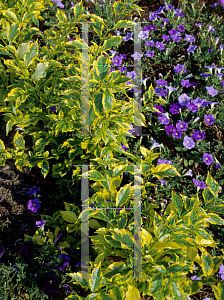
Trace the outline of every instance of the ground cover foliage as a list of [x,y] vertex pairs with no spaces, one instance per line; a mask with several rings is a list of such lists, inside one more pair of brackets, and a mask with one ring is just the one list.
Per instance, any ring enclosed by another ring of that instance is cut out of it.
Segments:
[[[106,32],[105,28],[117,24],[111,16],[114,3],[98,3],[91,7],[90,2],[84,5],[94,16],[87,18],[98,22],[98,27],[92,27],[89,36],[94,43],[91,49],[90,61],[112,67],[90,68],[91,93],[90,128],[99,137],[93,138],[75,138],[71,133],[80,131],[81,31],[81,25],[73,24],[68,28],[68,20],[84,21],[87,14],[80,2],[41,1],[37,2],[21,1],[17,3],[1,3],[1,106],[7,134],[14,128],[13,140],[15,149],[5,151],[3,139],[1,143],[1,163],[16,157],[15,164],[21,172],[24,166],[30,169],[38,166],[43,177],[58,179],[58,190],[62,195],[74,186],[69,198],[63,196],[63,208],[59,208],[56,195],[42,195],[38,185],[26,193],[32,197],[26,208],[41,217],[36,224],[38,229],[32,236],[24,235],[24,243],[17,257],[6,261],[6,249],[1,247],[2,276],[1,287],[3,300],[15,297],[23,299],[117,299],[139,298],[150,294],[149,299],[186,299],[189,294],[191,299],[221,299],[223,294],[222,275],[222,260],[223,166],[223,73],[223,8],[221,3],[206,3],[204,7],[201,1],[174,3],[161,3],[161,8],[151,1],[143,3],[154,11],[147,19],[148,24],[139,35],[142,43],[142,95],[143,110],[137,119],[138,127],[134,128],[132,99],[135,89],[131,79],[135,79],[134,68],[128,66],[141,56],[133,51],[133,29],[127,27],[140,11],[136,5],[131,7],[137,11],[121,15],[117,5],[117,19],[127,20],[111,32],[109,43],[99,39]],[[90,235],[91,279],[83,280],[80,270],[80,250],[81,218],[80,181],[81,169],[73,165],[82,164],[100,164],[88,173],[90,181],[89,217]],[[123,207],[134,207],[134,169],[127,164],[134,164],[142,166],[142,222],[141,226],[143,276],[150,276],[150,280],[126,280],[124,276],[131,276],[133,269],[133,234],[134,220],[132,212],[125,211]],[[123,209],[117,212],[110,210],[98,212],[94,207],[118,207]],[[138,130],[141,125],[149,137],[141,137]],[[41,213],[45,202],[48,207],[48,214]],[[109,90],[107,84],[110,80],[114,90]],[[52,205],[56,206],[53,215],[50,210]],[[203,283],[208,292],[203,294]],[[40,25],[37,10],[41,12]],[[23,30],[17,25],[23,22]],[[72,34],[66,35],[70,29]],[[141,6],[139,1],[134,4]]]

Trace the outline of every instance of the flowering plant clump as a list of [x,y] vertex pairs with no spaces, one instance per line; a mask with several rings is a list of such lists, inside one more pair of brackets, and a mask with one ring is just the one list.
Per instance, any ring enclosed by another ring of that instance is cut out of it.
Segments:
[[[135,10],[141,15],[142,9],[132,1],[114,1],[108,8],[106,3],[100,2],[95,14],[84,14],[83,2],[71,3],[72,15],[65,14],[64,9],[67,5],[64,1],[20,0],[11,7],[0,0],[1,25],[3,29],[0,33],[0,49],[2,56],[0,110],[4,115],[7,136],[14,126],[18,126],[13,140],[14,149],[6,149],[4,142],[0,140],[0,163],[3,167],[8,159],[14,159],[16,167],[21,171],[23,166],[40,168],[43,176],[63,177],[68,181],[72,170],[72,181],[77,182],[81,179],[82,191],[82,213],[78,210],[76,205],[65,202],[65,210],[59,210],[51,216],[41,214],[35,225],[37,229],[32,237],[24,234],[24,242],[18,254],[17,263],[10,267],[30,293],[34,290],[36,298],[53,298],[64,292],[60,299],[140,299],[140,292],[150,295],[157,299],[186,299],[202,289],[204,284],[210,285],[217,299],[223,294],[223,256],[219,253],[211,254],[208,248],[218,249],[218,244],[210,233],[207,227],[224,225],[222,217],[224,204],[220,191],[220,179],[223,169],[222,134],[223,130],[223,47],[222,43],[224,28],[219,17],[215,16],[205,25],[202,16],[203,7],[195,8],[196,3],[191,3],[193,18],[189,17],[185,1],[179,9],[166,2],[155,12],[150,13],[147,26],[142,26],[136,36],[135,21],[123,20]],[[57,24],[43,32],[39,30],[40,13],[47,6],[55,7]],[[39,200],[39,186],[26,193],[35,197],[27,202],[27,209],[36,214],[42,211],[43,198]],[[143,52],[119,53],[121,44],[138,39],[143,44]],[[86,40],[87,16],[91,19],[91,27],[99,41],[89,45]],[[143,62],[142,70],[150,77],[142,78],[140,73],[126,65],[123,61]],[[143,92],[142,109],[138,109],[137,101],[128,95],[127,91],[136,94]],[[91,245],[83,263],[83,255],[86,251],[84,242],[90,238]],[[32,144],[28,151],[25,147],[25,138],[32,135]],[[85,194],[86,190],[86,178],[91,182],[91,196]],[[150,196],[153,192],[160,199],[161,209]],[[222,0],[208,9],[224,9]],[[165,74],[152,72],[152,67],[162,65],[161,71]],[[82,37],[78,36],[77,23],[82,23]],[[142,128],[148,134],[147,143],[143,141]],[[143,83],[145,91],[136,87],[136,82]],[[5,257],[6,249],[1,247],[0,258]],[[32,40],[34,35],[41,36],[42,46],[39,39]],[[71,282],[77,287],[76,292],[72,287]],[[52,233],[47,227],[56,229]],[[154,152],[157,147],[161,153]],[[82,272],[76,272],[81,266]],[[89,169],[82,168],[89,164]],[[88,236],[90,226],[92,233]]]

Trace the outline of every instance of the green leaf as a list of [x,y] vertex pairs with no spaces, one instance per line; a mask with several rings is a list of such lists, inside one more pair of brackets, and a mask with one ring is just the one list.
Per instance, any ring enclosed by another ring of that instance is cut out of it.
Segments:
[[91,180],[97,181],[101,181],[101,180],[105,181],[106,179],[101,173],[95,170],[91,170],[83,174],[83,177],[87,177]]
[[104,42],[103,46],[101,48],[100,46],[100,51],[105,51],[109,50],[114,46],[120,45],[123,39],[122,37],[118,36],[114,37],[112,37],[109,39],[105,41]]
[[121,175],[126,169],[128,165],[126,164],[127,165],[122,165],[118,166],[113,169],[113,173],[112,177],[114,178]]
[[212,224],[223,225],[224,225],[224,221],[221,219],[223,218],[221,218],[215,214],[210,213],[208,217],[206,217],[206,220]]
[[133,286],[129,285],[128,286],[128,291],[126,292],[125,299],[128,300],[137,300],[141,299],[140,296],[140,294],[137,288]]
[[219,191],[219,184],[213,179],[209,173],[208,171],[206,182],[206,184],[208,188],[214,196],[217,196]]
[[6,16],[11,19],[11,21],[19,22],[18,21],[16,14],[12,11],[10,10],[12,9],[10,9],[6,10],[5,11],[3,10],[1,11],[4,16]]
[[183,293],[182,295],[183,290],[181,288],[180,284],[174,281],[170,280],[169,279],[170,285],[170,289],[173,295],[174,295],[174,299],[183,300],[184,300]]
[[49,62],[45,62],[41,63],[38,63],[34,74],[30,77],[35,81],[37,81],[42,78],[46,76],[46,69],[48,68],[49,64]]
[[100,262],[98,267],[93,270],[92,275],[90,281],[90,285],[92,293],[93,292],[95,292],[100,285],[102,279],[101,268],[101,262]]
[[27,68],[31,63],[32,63],[34,58],[35,58],[38,53],[38,43],[36,42],[31,44],[29,52],[25,54],[25,62]]
[[105,112],[106,111],[112,110],[111,109],[113,106],[114,97],[113,92],[112,94],[108,88],[107,88],[105,89],[104,90],[102,101]]
[[162,290],[163,288],[164,290],[164,282],[163,277],[161,273],[157,274],[159,275],[153,276],[152,277],[150,288],[150,293],[153,294]]
[[218,283],[216,287],[213,283],[211,286],[213,290],[214,294],[217,300],[218,299],[224,299],[224,283],[222,282]]
[[25,151],[25,142],[23,138],[19,133],[18,130],[15,135],[13,140],[14,144],[17,149],[24,149]]
[[66,23],[67,21],[67,17],[65,13],[61,10],[58,9],[56,15],[56,16],[59,21],[59,23]]
[[77,217],[75,213],[71,211],[60,211],[62,218],[67,222],[71,223],[75,223],[77,221]]
[[177,210],[179,217],[180,217],[183,205],[181,197],[176,194],[172,191],[172,201],[176,210]]
[[133,26],[133,23],[135,22],[123,20],[119,20],[116,24],[111,30],[112,31],[114,31],[120,28],[129,27],[129,26]]
[[49,171],[49,163],[47,159],[45,159],[41,162],[40,162],[37,164],[40,169],[41,167],[41,172],[44,177],[44,179],[47,175]]
[[19,32],[19,24],[17,23],[13,23],[15,24],[11,24],[9,29],[7,29],[7,37],[9,41],[9,45],[12,45],[12,43],[15,39],[17,36]]
[[188,162],[185,158],[184,160],[184,166],[187,167],[188,166]]
[[94,106],[96,113],[101,114],[103,113],[103,105],[102,101],[103,97],[103,93],[96,93],[94,97]]
[[205,276],[208,277],[212,275],[213,274],[214,266],[214,262],[212,257],[210,253],[208,253],[203,247],[201,249],[202,253],[202,269]]
[[123,188],[122,186],[116,196],[116,207],[120,207],[121,206],[127,201],[129,196],[131,192],[131,190],[130,185],[133,183],[128,183],[130,184],[126,184]]
[[182,177],[173,165],[165,164],[159,164],[161,165],[157,165],[151,172],[151,175],[153,175],[157,177],[159,179],[163,179],[165,177],[172,177],[177,176]]
[[127,249],[133,249],[134,245],[132,237],[130,236],[130,232],[128,230],[124,229],[113,228],[115,229],[111,230],[112,236],[113,239],[120,242],[121,243],[121,247]]
[[22,45],[21,43],[16,51],[17,56],[19,59],[23,59],[26,53],[28,53],[30,50],[30,43],[22,43]]
[[77,3],[73,9],[74,13],[74,22],[78,22],[81,21],[82,17],[83,8],[83,4],[81,0],[79,3]]

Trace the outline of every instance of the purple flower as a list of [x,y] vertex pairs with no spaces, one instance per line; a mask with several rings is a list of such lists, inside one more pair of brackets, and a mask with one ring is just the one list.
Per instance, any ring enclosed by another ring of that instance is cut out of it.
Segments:
[[149,31],[140,31],[139,35],[138,33],[138,38],[142,39],[143,40],[147,39],[149,36]]
[[158,165],[162,164],[166,164],[173,165],[173,162],[171,161],[169,161],[165,159],[158,159],[157,164]]
[[123,59],[126,59],[128,57],[124,54],[119,54],[119,57]]
[[208,165],[212,164],[214,161],[212,155],[207,153],[204,153],[203,156],[203,161]]
[[32,241],[25,241],[22,246],[22,247],[19,252],[21,255],[23,259],[26,259],[24,260],[31,262],[29,261],[35,257],[34,248],[34,242]]
[[153,57],[154,55],[154,51],[151,51],[147,50],[146,54],[143,54],[147,57]]
[[213,88],[213,86],[209,87],[206,86],[206,89],[209,95],[211,95],[213,97],[217,95],[218,91]]
[[220,164],[216,164],[215,168],[217,169],[218,168],[222,166]]
[[192,137],[196,140],[203,140],[204,138],[205,132],[197,130],[194,130],[194,134],[193,132]]
[[16,266],[12,266],[12,267],[18,274],[19,270]]
[[64,8],[64,6],[60,0],[54,0],[56,1],[52,0],[52,2],[57,4],[58,7],[63,8]]
[[72,293],[71,292],[71,287],[67,284],[62,284],[62,286],[66,288],[68,294]]
[[132,124],[128,124],[131,126],[131,130],[128,130],[128,132],[132,134],[135,130]]
[[190,85],[191,87],[191,85],[188,79],[186,80],[182,79],[181,81],[181,85],[188,88]]
[[174,35],[178,33],[178,31],[174,29],[170,30],[167,32],[171,35]]
[[187,53],[192,53],[196,50],[197,46],[198,45],[192,46],[194,45],[189,45],[189,47],[187,49]]
[[187,106],[188,109],[193,112],[197,112],[198,110],[198,106],[191,103],[190,102]]
[[169,41],[170,41],[170,39],[168,35],[163,34],[162,38],[164,39],[162,40]]
[[181,32],[185,31],[184,25],[179,25],[178,28],[179,31]]
[[32,211],[33,212],[35,212],[41,207],[39,203],[38,199],[32,199],[34,200],[29,200],[28,205],[28,209]]
[[[222,280],[224,280],[224,266],[222,263],[219,267],[219,272],[218,273],[221,277]],[[224,3],[223,4],[224,6]]]
[[115,66],[121,65],[122,63],[122,58],[116,55],[116,56],[112,58],[112,62],[113,62]]
[[36,223],[36,226],[40,228],[44,226],[46,222],[45,220],[41,221],[37,221]]
[[177,127],[178,131],[186,131],[188,128],[188,124],[189,123],[185,122],[182,121],[180,119],[176,125],[176,129]]
[[143,57],[143,54],[136,52],[130,56],[135,60],[137,60],[141,59],[142,55]]
[[164,114],[160,114],[158,117],[160,123],[164,125],[168,125],[170,123],[170,119],[165,116]]
[[203,77],[208,77],[212,75],[209,73],[201,73],[200,75]]
[[70,258],[65,254],[61,254],[59,258],[62,258],[63,260],[63,262],[62,267],[61,265],[58,269],[61,271],[63,271],[63,270],[69,263]]
[[190,102],[191,98],[192,97],[188,97],[187,94],[183,93],[182,95],[178,97],[178,101],[181,107],[187,106]]
[[172,135],[173,131],[175,128],[173,124],[170,125],[165,127],[165,129],[168,135]]
[[122,72],[126,71],[127,69],[125,66],[123,67],[118,67],[118,71],[119,70]]
[[59,291],[59,286],[61,282],[61,281],[60,277],[55,274],[51,271],[50,272],[39,278],[38,279],[38,286],[42,291],[42,298],[46,293],[46,295],[53,294],[51,295],[56,295]]
[[171,39],[175,42],[179,42],[181,39],[181,37],[176,34],[175,35],[171,35]]
[[[160,105],[154,105],[153,107],[157,109],[162,113],[164,113],[164,110],[162,106]],[[160,114],[159,112],[155,112],[153,113]]]
[[128,149],[125,145],[121,145],[121,146],[125,151],[125,153]]
[[204,188],[204,190],[207,186],[203,181],[199,181],[195,179],[192,180],[192,181],[195,185],[196,186],[200,188]]
[[166,90],[162,90],[161,92],[160,90],[160,94],[162,97],[166,97],[167,95],[167,91]]
[[59,231],[57,235],[57,236],[53,242],[55,244],[58,240],[63,234],[64,233]]
[[157,40],[156,44],[156,48],[162,50],[166,49],[165,48],[164,44],[162,43],[164,42],[158,42]]
[[185,39],[184,40],[191,43],[195,41],[195,39],[193,35],[191,35],[185,34]]
[[156,81],[157,85],[162,86],[166,86],[167,85],[167,81],[165,80],[160,79]]
[[214,117],[212,116],[214,115],[204,115],[204,122],[208,125],[212,125],[215,121]]
[[170,105],[170,109],[169,110],[172,114],[176,114],[180,113],[180,108],[179,104],[172,104],[174,105]]
[[124,42],[125,41],[129,41],[131,38],[133,34],[133,32],[129,33],[128,31],[126,37],[123,37]]
[[215,30],[212,26],[208,25],[207,29],[208,27],[208,31],[214,32]]
[[50,111],[55,112],[56,112],[56,106],[52,106],[51,108],[50,106]]
[[155,44],[153,40],[149,40],[151,41],[146,41],[145,44],[146,46],[155,47]]
[[137,77],[136,73],[133,71],[129,71],[131,72],[127,72],[126,75],[126,76],[131,78],[132,79],[136,79]]
[[186,136],[184,138],[183,144],[187,149],[191,149],[195,147],[195,143],[193,139],[193,138]]
[[182,136],[183,132],[179,131],[175,128],[173,130],[172,136],[175,138],[180,138]]
[[212,49],[208,49],[208,53],[211,53],[212,51]]
[[150,21],[152,21],[156,19],[157,17],[157,13],[153,12],[151,12],[149,18]]
[[184,74],[186,72],[186,68],[185,70],[184,65],[179,64],[178,63],[176,67],[173,68],[175,69],[173,69],[175,73],[181,73],[183,71]]
[[150,25],[149,28],[150,32],[152,30],[156,30],[156,29],[155,25]]
[[167,185],[166,181],[165,181],[161,179],[157,179],[162,185],[166,185],[167,187]]
[[192,276],[191,279],[192,280],[200,280],[201,278],[196,276]]
[[71,5],[73,6],[77,5],[75,3],[71,2]]
[[26,193],[29,194],[34,194],[40,190],[40,187],[36,188],[32,189],[32,187],[29,192]]

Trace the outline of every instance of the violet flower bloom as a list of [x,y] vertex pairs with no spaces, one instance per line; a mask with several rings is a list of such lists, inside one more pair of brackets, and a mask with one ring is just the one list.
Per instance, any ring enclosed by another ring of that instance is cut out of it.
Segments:
[[68,294],[70,294],[72,290],[71,291],[71,287],[67,284],[62,284],[62,286],[66,288]]
[[203,160],[207,165],[211,165],[214,161],[212,155],[213,154],[204,153],[203,156]]
[[151,12],[149,18],[150,21],[154,21],[157,17],[157,13],[153,12]]
[[175,128],[173,124],[170,125],[165,127],[165,129],[168,135],[172,135],[173,132]]
[[162,38],[164,39],[162,40],[169,41],[170,41],[170,39],[168,35],[163,34]]
[[147,51],[144,55],[147,57],[153,57],[154,55],[154,51],[151,51],[147,50]]
[[158,159],[157,164],[158,165],[162,164],[166,164],[173,165],[173,162],[171,161],[169,161],[165,159]]
[[212,87],[214,86],[208,87],[206,85],[206,89],[209,95],[211,95],[213,97],[217,95],[218,93],[219,92]]
[[123,64],[122,63],[122,58],[116,55],[116,57],[115,55],[112,59],[113,64],[116,66]]
[[56,106],[52,106],[51,108],[50,106],[50,111],[55,112],[56,112]]
[[198,45],[192,46],[194,45],[189,45],[189,47],[187,49],[187,53],[192,53],[196,50],[197,46]]
[[163,97],[167,97],[167,91],[166,90],[162,90],[161,92],[160,90],[160,95]]
[[184,138],[183,144],[187,149],[191,149],[195,147],[195,143],[193,139],[193,138],[186,136]]
[[181,25],[178,26],[178,30],[181,32],[185,31],[185,29],[184,25],[179,24]]
[[32,189],[32,187],[29,192],[26,193],[28,194],[33,194],[37,193],[40,189],[40,187],[36,188]]
[[178,104],[172,104],[174,105],[170,105],[170,109],[169,110],[172,114],[176,114],[180,113],[180,105]]
[[40,227],[45,227],[43,226],[47,223],[46,222],[45,220],[41,221],[38,221],[35,223],[37,227],[42,228]]
[[167,185],[166,181],[165,181],[161,179],[157,179],[157,181],[159,181],[162,185],[166,185],[167,187]]
[[[164,110],[162,106],[160,105],[154,105],[153,107],[157,109],[162,113],[164,113]],[[154,113],[159,114],[161,113],[155,111]]]
[[192,180],[192,181],[196,187],[203,188],[203,189],[207,188],[207,186],[203,181],[199,181],[195,179]]
[[193,113],[198,111],[198,106],[191,103],[190,102],[187,106],[188,109],[193,112]]
[[29,200],[28,205],[28,209],[32,211],[33,212],[37,212],[37,210],[41,207],[39,203],[38,199],[32,199],[34,200]]
[[176,129],[177,127],[178,131],[186,131],[188,128],[188,124],[189,123],[185,122],[182,121],[180,119],[176,125]]
[[151,41],[146,41],[145,44],[146,46],[155,47],[155,44],[153,40],[149,40]]
[[171,35],[174,35],[178,33],[178,31],[174,29],[170,30],[167,32]]
[[135,130],[132,124],[128,124],[131,126],[131,130],[128,130],[128,132],[132,134]]
[[175,128],[174,129],[172,135],[174,138],[180,138],[182,136],[183,132],[179,131]]
[[125,145],[121,145],[121,146],[125,151],[125,153],[128,149]]
[[35,257],[34,248],[34,242],[32,241],[25,241],[22,246],[22,247],[19,252],[21,254],[22,258],[26,260],[28,262],[29,262]]
[[51,271],[50,272],[46,274],[40,278],[38,278],[38,284],[37,282],[38,287],[42,290],[42,298],[46,293],[46,295],[53,294],[51,295],[56,295],[59,291],[59,286],[61,282],[61,278],[55,274]]
[[63,271],[63,270],[69,263],[70,258],[65,254],[61,254],[59,258],[63,258],[63,262],[62,267],[61,265],[58,269],[61,271]]
[[166,114],[160,114],[158,117],[159,122],[164,125],[169,125],[170,121],[171,120],[164,115]]
[[191,35],[185,34],[185,39],[183,40],[191,43],[195,41],[195,39],[193,35]]
[[126,75],[126,76],[131,78],[132,79],[136,79],[137,77],[136,73],[133,71],[129,71],[131,72],[127,72]]
[[138,33],[138,38],[141,38],[139,39],[144,40],[148,38],[149,36],[149,31],[140,31],[139,35]]
[[188,79],[184,80],[183,78],[181,81],[181,85],[187,88],[191,86],[191,85]]
[[193,132],[192,136],[196,141],[199,140],[203,140],[204,138],[205,132],[197,130],[194,129],[194,134]]
[[183,176],[188,176],[193,177],[193,173],[191,169],[187,171]]
[[191,280],[200,280],[202,278],[195,276],[197,275],[193,276],[192,275]]
[[155,25],[150,25],[149,28],[150,31],[155,30],[156,30],[156,29]]
[[178,101],[181,107],[187,106],[190,102],[191,98],[192,97],[188,97],[187,94],[183,93],[182,95],[178,97]]
[[171,39],[175,42],[179,42],[181,40],[181,36],[180,38],[176,33],[175,35],[171,35]]
[[126,37],[123,37],[123,40],[127,42],[128,41],[130,40],[133,34],[133,32],[129,33],[128,31]]
[[57,236],[53,242],[55,244],[58,240],[63,234],[64,233],[59,231],[57,235]]
[[152,138],[150,138],[152,142],[152,147],[150,149],[151,152],[154,148],[159,147],[159,148],[163,147],[163,145],[156,142],[157,141]]
[[160,50],[164,50],[165,48],[164,44],[162,43],[164,42],[158,42],[157,40],[156,44],[156,48]]
[[216,169],[221,167],[221,165],[220,164],[216,164],[215,169],[216,167]]
[[52,2],[57,4],[58,7],[63,8],[64,8],[64,6],[60,0],[54,0],[56,1],[52,0]]
[[214,115],[204,115],[204,122],[208,125],[212,125],[215,121],[214,117],[212,116]]
[[[220,275],[222,280],[224,280],[224,265],[222,264],[219,266],[219,271],[218,273]],[[223,5],[224,5],[224,2],[223,2]],[[224,0],[223,0],[224,1]]]
[[156,80],[157,85],[162,86],[166,86],[167,85],[167,81],[166,80],[158,79],[160,80]]
[[165,86],[165,88],[169,90],[169,96],[172,92],[173,91],[177,91],[177,88],[175,88],[171,86]]
[[141,59],[142,55],[143,57],[143,54],[136,52],[130,56],[135,60],[137,60]]
[[177,73],[181,73],[183,71],[184,74],[186,72],[186,68],[184,68],[184,65],[178,64],[177,63],[176,67],[173,68],[174,72]]

